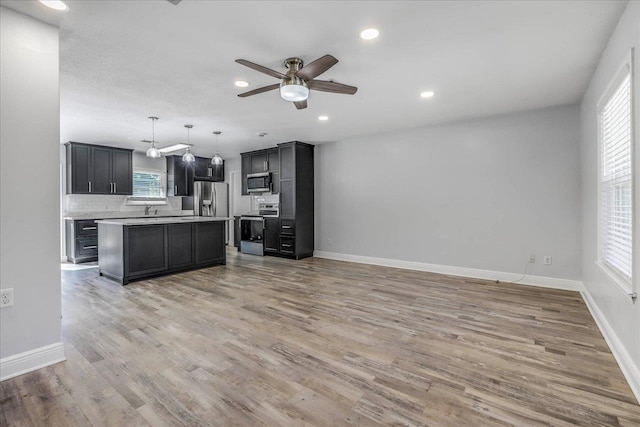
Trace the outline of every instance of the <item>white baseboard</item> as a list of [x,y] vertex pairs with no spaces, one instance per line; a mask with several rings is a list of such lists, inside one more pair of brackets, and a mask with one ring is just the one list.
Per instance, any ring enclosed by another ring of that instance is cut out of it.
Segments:
[[613,329],[591,296],[587,291],[581,292],[584,301],[607,343],[619,366],[638,402],[640,405],[640,368],[631,357]]
[[61,342],[52,344],[15,355],[0,359],[0,382],[53,364],[67,360],[64,353],[64,344]]
[[[367,264],[421,271],[489,280],[497,280],[505,282],[510,282],[515,281],[521,278],[522,274],[486,270],[453,266],[423,263],[417,262],[363,256],[320,251],[314,251],[314,257]],[[531,285],[542,287],[583,292],[585,289],[581,281],[547,277],[527,275],[521,280],[517,284]]]

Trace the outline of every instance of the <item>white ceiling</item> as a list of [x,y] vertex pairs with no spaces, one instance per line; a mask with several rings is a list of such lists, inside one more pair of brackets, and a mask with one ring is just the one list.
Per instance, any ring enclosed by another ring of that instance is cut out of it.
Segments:
[[[118,1],[68,1],[70,11],[55,14],[34,0],[24,1],[2,1],[1,4],[60,26],[61,143],[71,140],[146,150],[147,145],[138,141],[152,137],[148,116],[157,114],[156,139],[163,145],[186,140],[185,122],[194,124],[191,134],[195,154],[210,156],[214,151],[213,129],[223,131],[219,139],[223,158],[290,140],[320,143],[444,122],[576,102],[580,100],[605,45],[627,2],[609,1],[443,1],[439,2],[365,1],[219,1],[183,0],[177,7],[164,0]],[[233,62],[239,57],[284,72],[282,60],[295,55],[308,63],[328,52],[341,61],[319,78],[359,86],[356,96],[311,91],[308,109],[298,111],[274,91],[242,99],[236,94],[279,81]],[[363,42],[357,34],[370,25],[381,30],[379,39]],[[249,80],[251,87],[243,89],[233,86],[236,79]],[[420,91],[434,90],[433,99],[420,99]],[[317,121],[318,115],[329,115],[328,122]],[[268,132],[263,139],[256,132]]]

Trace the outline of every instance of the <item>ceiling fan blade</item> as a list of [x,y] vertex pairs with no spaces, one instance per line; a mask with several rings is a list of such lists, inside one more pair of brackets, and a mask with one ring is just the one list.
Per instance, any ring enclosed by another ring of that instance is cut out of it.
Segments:
[[303,100],[305,101],[295,102],[294,103],[295,106],[298,110],[307,108],[307,100]]
[[318,59],[305,66],[296,73],[298,77],[300,77],[306,80],[310,80],[320,75],[325,72],[337,63],[338,63],[338,59],[330,55],[326,55]]
[[182,0],[166,0],[168,1],[174,5],[178,5]]
[[353,95],[357,92],[358,88],[356,87],[334,82],[329,81],[315,80],[311,80],[306,83],[310,89],[327,92]]
[[238,94],[238,96],[242,98],[258,94],[272,90],[276,89],[280,87],[280,84],[275,84],[271,85],[252,90],[244,93]]
[[243,59],[237,59],[235,62],[253,69],[276,78],[282,79],[286,77],[285,75],[281,73],[251,62]]

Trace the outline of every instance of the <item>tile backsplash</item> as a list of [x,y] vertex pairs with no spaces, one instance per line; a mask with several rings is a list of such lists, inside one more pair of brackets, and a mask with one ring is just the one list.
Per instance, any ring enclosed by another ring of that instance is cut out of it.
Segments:
[[[103,195],[65,195],[64,205],[64,212],[71,212],[79,213],[90,212],[110,212],[114,211],[131,212],[144,211],[144,206],[130,206],[126,204],[127,196]],[[154,206],[159,212],[166,211],[182,211],[182,197],[167,197],[167,205],[162,205]]]

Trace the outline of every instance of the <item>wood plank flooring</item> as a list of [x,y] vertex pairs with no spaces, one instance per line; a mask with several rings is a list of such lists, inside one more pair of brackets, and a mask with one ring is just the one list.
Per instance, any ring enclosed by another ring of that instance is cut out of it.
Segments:
[[97,275],[97,270],[63,271],[63,335],[68,361],[0,383],[1,426],[206,426],[369,426],[386,425],[437,426],[640,425],[640,408],[578,293],[310,258],[302,261],[240,255],[230,248],[227,265],[122,286]]

